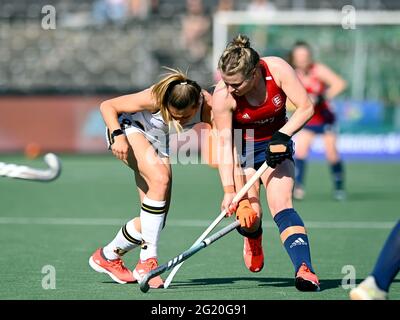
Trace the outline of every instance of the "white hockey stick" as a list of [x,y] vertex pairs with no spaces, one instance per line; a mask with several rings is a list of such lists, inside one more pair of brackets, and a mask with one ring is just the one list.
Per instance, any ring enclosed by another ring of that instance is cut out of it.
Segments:
[[60,175],[61,171],[61,163],[59,159],[54,153],[48,153],[44,156],[44,160],[49,167],[46,169],[37,169],[22,165],[0,162],[0,177],[7,177],[21,179],[25,180],[40,181],[51,181],[56,179]]
[[[238,202],[248,191],[254,183],[258,180],[268,167],[267,163],[265,161],[264,163],[251,178],[235,196],[232,202]],[[192,248],[196,246],[204,240],[207,236],[219,223],[226,215],[226,211],[224,209],[220,214],[195,242],[191,247]],[[164,289],[168,288],[174,277],[177,272],[182,265],[183,261],[174,267],[164,282]]]
[[237,220],[225,227],[218,232],[208,238],[205,239],[198,244],[193,246],[179,255],[165,263],[166,264],[161,265],[147,273],[140,282],[140,290],[145,293],[150,289],[149,285],[149,281],[153,278],[161,274],[175,266],[182,263],[189,258],[195,254],[199,251],[208,246],[217,240],[221,238],[239,226],[240,226],[240,222]]

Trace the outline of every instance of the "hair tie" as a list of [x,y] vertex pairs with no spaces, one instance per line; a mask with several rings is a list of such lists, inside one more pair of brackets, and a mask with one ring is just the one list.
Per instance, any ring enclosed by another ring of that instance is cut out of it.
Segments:
[[187,81],[183,81],[185,82],[181,82],[180,85],[187,85],[188,84]]

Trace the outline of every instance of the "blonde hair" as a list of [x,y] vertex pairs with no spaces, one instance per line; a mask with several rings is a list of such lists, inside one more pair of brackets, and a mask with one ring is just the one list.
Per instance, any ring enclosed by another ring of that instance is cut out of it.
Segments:
[[152,94],[156,102],[156,106],[160,108],[161,114],[165,123],[167,123],[171,128],[171,122],[177,131],[177,132],[181,132],[183,127],[175,120],[173,118],[168,108],[171,106],[179,110],[183,110],[189,107],[197,106],[200,98],[201,88],[195,81],[189,79],[186,74],[179,70],[168,68],[164,68],[170,71],[167,75],[152,87]]
[[260,59],[259,55],[250,45],[250,41],[248,37],[244,35],[239,34],[230,42],[222,54],[219,60],[218,65],[218,69],[223,73],[227,75],[231,75],[239,73],[243,74],[244,76],[248,76],[252,70],[256,67]]

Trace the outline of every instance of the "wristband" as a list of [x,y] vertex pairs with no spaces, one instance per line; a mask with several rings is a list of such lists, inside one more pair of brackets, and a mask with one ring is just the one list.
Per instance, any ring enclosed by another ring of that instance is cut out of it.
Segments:
[[291,138],[290,136],[286,134],[279,131],[277,131],[272,135],[271,140],[280,140],[286,142],[288,142]]
[[112,131],[111,135],[113,139],[114,138],[117,136],[124,134],[124,131],[120,129],[115,129],[117,130]]
[[233,185],[226,185],[228,186],[223,186],[224,193],[235,193],[235,186]]

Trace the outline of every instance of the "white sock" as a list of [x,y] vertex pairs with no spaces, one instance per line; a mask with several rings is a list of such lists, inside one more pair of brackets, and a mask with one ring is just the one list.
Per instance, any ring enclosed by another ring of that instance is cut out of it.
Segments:
[[153,257],[157,257],[157,247],[159,236],[163,226],[165,214],[165,207],[166,201],[161,201],[151,200],[145,196],[142,205],[140,215],[142,233],[142,237],[145,243],[142,247],[140,254],[140,258],[142,261]]
[[136,230],[134,224],[134,220],[131,220],[124,226],[120,229],[116,236],[108,245],[103,248],[103,253],[106,259],[111,260],[118,259],[127,252],[133,249],[138,246],[142,244],[142,236],[140,232]]

